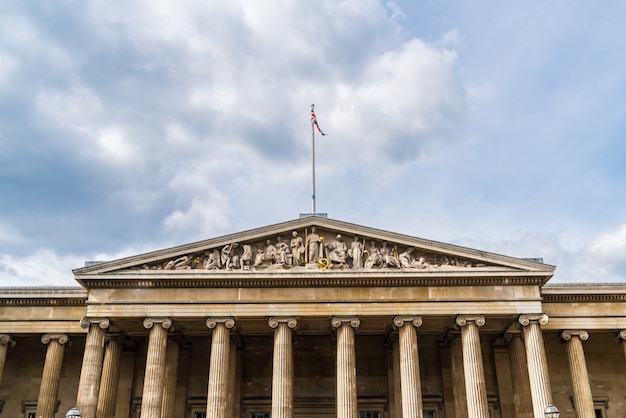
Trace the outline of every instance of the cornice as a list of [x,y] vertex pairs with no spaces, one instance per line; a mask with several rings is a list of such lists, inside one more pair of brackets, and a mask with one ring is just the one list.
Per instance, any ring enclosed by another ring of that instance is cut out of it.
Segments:
[[0,306],[86,306],[86,302],[88,297],[88,290],[81,288],[63,288],[45,287],[43,288],[0,288]]
[[86,306],[86,297],[82,298],[31,298],[27,299],[19,298],[0,298],[0,306]]
[[543,295],[542,298],[544,303],[571,303],[575,302],[582,303],[595,303],[618,302],[626,302],[626,294],[551,294],[549,295]]
[[391,273],[385,274],[375,273],[354,275],[349,273],[343,274],[339,272],[322,274],[316,273],[290,274],[250,274],[226,273],[208,276],[200,274],[178,274],[168,275],[160,274],[152,276],[147,274],[133,275],[88,275],[76,277],[87,289],[166,288],[274,288],[297,287],[301,288],[318,287],[393,287],[466,286],[502,286],[509,285],[540,286],[547,280],[547,276],[523,274],[517,275],[513,273],[506,275],[485,272],[481,275],[455,274],[443,275],[440,271],[438,275],[421,274]]
[[597,303],[626,302],[626,283],[560,283],[558,284],[548,284],[541,288],[541,292],[542,298],[544,303]]

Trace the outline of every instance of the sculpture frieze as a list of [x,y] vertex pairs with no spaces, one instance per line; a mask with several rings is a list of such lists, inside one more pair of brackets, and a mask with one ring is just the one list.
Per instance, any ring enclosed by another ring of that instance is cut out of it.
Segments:
[[485,264],[473,260],[425,251],[418,248],[356,235],[345,237],[340,233],[329,231],[320,232],[314,227],[301,231],[291,231],[289,241],[285,240],[279,235],[248,242],[233,242],[196,253],[182,255],[158,262],[146,263],[140,268],[155,270],[205,270],[251,272],[269,270],[305,269],[398,270],[435,270],[458,269],[485,266]]

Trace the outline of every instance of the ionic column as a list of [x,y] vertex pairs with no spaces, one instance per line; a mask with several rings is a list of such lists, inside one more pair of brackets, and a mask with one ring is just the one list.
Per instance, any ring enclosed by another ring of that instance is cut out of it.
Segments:
[[463,366],[465,374],[465,385],[467,401],[468,416],[474,418],[489,418],[488,404],[486,390],[486,386],[478,327],[485,325],[485,318],[481,315],[461,315],[456,318],[456,323],[461,329],[461,333],[463,356]]
[[97,409],[98,398],[103,361],[104,350],[105,330],[110,324],[108,319],[104,318],[94,318],[86,317],[81,319],[80,324],[82,328],[88,328],[79,383],[76,406],[80,410],[82,418],[95,418]]
[[512,379],[514,403],[516,412],[516,417],[521,418],[534,418],[533,411],[533,406],[530,389],[530,382],[528,372],[528,368],[524,343],[522,339],[521,333],[511,333],[507,332],[504,337],[508,342],[509,361],[510,365]]
[[9,346],[13,347],[16,344],[9,334],[0,334],[0,384],[2,383],[2,379],[4,367],[6,362],[6,357]]
[[234,318],[217,318],[213,317],[207,319],[206,323],[208,328],[213,329],[212,336],[208,385],[207,404],[207,417],[218,418],[227,418],[229,410],[228,403],[229,398],[228,393],[230,373],[229,372],[230,346],[230,329],[234,327],[235,323]]
[[529,376],[534,416],[539,417],[543,416],[546,406],[553,403],[544,343],[540,327],[540,325],[547,325],[549,319],[547,315],[543,314],[537,314],[533,315],[520,315],[519,322],[523,328],[524,339],[526,351],[528,372]]
[[143,322],[144,327],[150,330],[147,353],[146,362],[145,374],[142,395],[141,414],[141,418],[160,418],[163,398],[163,391],[165,376],[165,358],[167,346],[167,331],[172,325],[172,320],[169,318],[146,318]]
[[422,396],[420,376],[417,335],[416,328],[422,325],[422,320],[421,316],[396,316],[393,321],[395,326],[399,329],[399,347],[401,378],[402,406],[402,414],[403,418],[422,418]]
[[64,334],[44,334],[41,339],[42,343],[48,345],[37,404],[36,413],[36,418],[53,418],[55,414],[62,365],[65,345],[68,341],[68,336]]
[[337,342],[336,373],[337,377],[336,388],[336,418],[358,418],[358,412],[356,382],[356,368],[355,335],[354,331],[360,324],[360,320],[355,317],[333,317],[331,320],[332,327],[337,328]]
[[468,418],[468,410],[467,397],[465,385],[465,376],[463,360],[463,349],[460,335],[458,331],[448,333],[448,338],[450,346],[452,377],[453,390],[455,410],[455,418]]
[[176,398],[177,375],[179,359],[179,344],[181,340],[181,335],[175,335],[168,338],[166,352],[165,375],[163,394],[161,418],[174,418],[175,414]]
[[582,341],[586,340],[590,337],[587,332],[582,330],[564,330],[560,335],[561,339],[566,342],[568,359],[573,389],[573,402],[577,418],[594,418],[595,416],[593,401]]
[[272,403],[271,416],[274,418],[293,418],[293,404],[294,400],[293,391],[293,356],[292,331],[296,326],[298,321],[294,318],[281,318],[271,317],[268,322],[269,326],[274,329],[273,371],[272,386]]
[[625,358],[626,356],[626,329],[618,331],[616,338],[616,342],[617,340],[622,346],[624,350]]
[[120,335],[108,336],[105,339],[105,346],[102,370],[98,399],[96,415],[97,418],[114,418],[117,399],[117,394],[119,379],[120,366],[122,347],[124,341],[124,337]]

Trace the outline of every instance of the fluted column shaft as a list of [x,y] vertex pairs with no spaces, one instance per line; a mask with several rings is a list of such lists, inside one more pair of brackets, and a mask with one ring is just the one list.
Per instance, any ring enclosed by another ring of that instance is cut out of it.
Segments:
[[6,362],[6,358],[9,345],[11,347],[15,346],[15,342],[10,335],[6,334],[0,334],[0,385],[2,382],[2,378],[4,369]]
[[104,352],[105,329],[109,327],[109,320],[105,318],[93,318],[85,317],[80,322],[82,328],[88,328],[79,383],[76,406],[80,410],[82,418],[95,418],[97,409],[98,398],[102,368]]
[[478,327],[485,325],[485,320],[483,316],[479,315],[462,315],[456,318],[457,325],[461,327],[461,334],[463,354],[463,360],[465,376],[465,384],[467,400],[468,416],[474,418],[489,418],[488,404],[486,392],[486,386]]
[[534,418],[533,411],[533,407],[530,389],[530,385],[526,355],[524,344],[520,333],[507,333],[506,338],[508,342],[508,347],[514,397],[514,404],[517,418]]
[[527,359],[527,363],[533,406],[533,413],[535,417],[539,417],[543,416],[546,406],[553,403],[544,343],[540,327],[540,325],[547,325],[548,321],[547,315],[543,314],[535,315],[520,315],[519,322],[523,328],[525,346]]
[[172,322],[170,318],[146,318],[143,323],[145,328],[150,330],[146,362],[145,374],[142,395],[141,414],[141,418],[160,418],[161,413],[165,375],[165,360],[167,345],[167,335],[168,329],[172,326]]
[[226,418],[230,409],[228,407],[228,393],[230,373],[229,372],[230,346],[230,329],[233,328],[235,323],[233,318],[209,318],[206,325],[213,330],[212,335],[207,401],[207,417],[220,418]]
[[64,334],[44,334],[41,339],[42,343],[48,345],[37,404],[36,413],[36,418],[53,418],[55,414],[55,410],[57,401],[61,370],[64,354],[64,349],[65,345],[68,341],[68,336]]
[[272,403],[271,416],[274,418],[293,418],[293,404],[294,400],[293,389],[293,356],[292,329],[296,328],[297,322],[295,318],[270,318],[268,322],[270,327],[274,329],[273,371],[272,386]]
[[163,394],[161,418],[174,418],[175,414],[176,388],[177,384],[179,355],[179,348],[180,336],[177,335],[169,338],[167,344],[166,352],[165,375]]
[[117,394],[119,379],[121,354],[124,337],[119,335],[117,336],[110,336],[105,339],[105,347],[102,370],[101,380],[98,399],[96,417],[99,418],[114,418],[117,398]]
[[622,346],[624,350],[625,358],[626,356],[626,329],[618,331],[616,338],[616,342],[617,340]]
[[582,342],[590,337],[586,331],[578,330],[564,330],[560,336],[567,346],[568,361],[573,389],[573,400],[577,418],[595,418],[595,414],[592,395]]
[[356,365],[355,336],[354,329],[360,325],[360,319],[353,317],[333,317],[331,321],[333,327],[337,328],[337,334],[336,373],[337,377],[336,388],[336,400],[337,418],[358,418],[358,412],[356,382]]
[[467,396],[465,386],[465,376],[463,360],[463,349],[460,334],[455,333],[450,335],[450,348],[452,372],[453,389],[455,409],[455,418],[468,418],[467,401]]
[[416,328],[422,325],[422,318],[419,316],[396,316],[394,319],[394,325],[399,329],[399,347],[401,378],[402,406],[402,414],[403,418],[422,418],[423,414],[422,409],[422,397],[419,362],[417,335]]

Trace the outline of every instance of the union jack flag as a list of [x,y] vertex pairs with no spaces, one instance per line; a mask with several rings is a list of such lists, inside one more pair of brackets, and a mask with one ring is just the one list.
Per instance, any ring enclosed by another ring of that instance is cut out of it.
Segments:
[[311,123],[314,124],[317,129],[323,136],[326,135],[321,129],[317,121],[316,116],[314,112],[314,105],[312,105],[311,108]]

